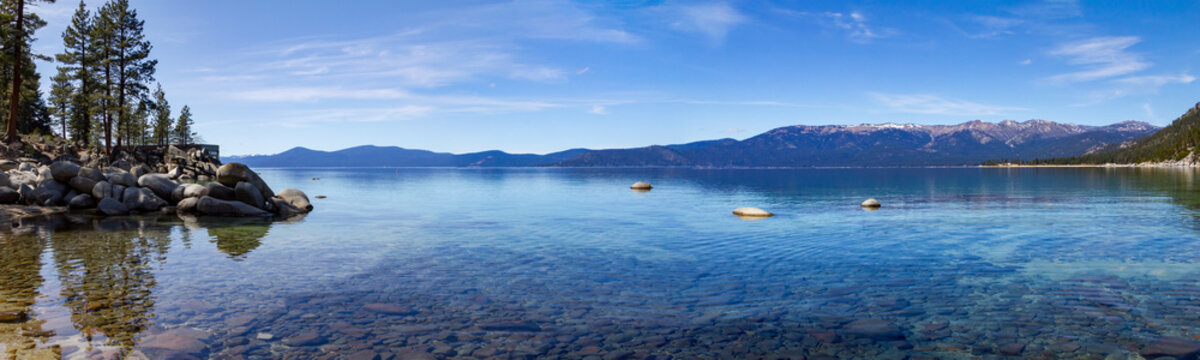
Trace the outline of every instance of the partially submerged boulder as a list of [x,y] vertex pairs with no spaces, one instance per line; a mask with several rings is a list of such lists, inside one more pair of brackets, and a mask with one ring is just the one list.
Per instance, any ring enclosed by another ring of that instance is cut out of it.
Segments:
[[128,215],[129,210],[123,203],[112,198],[104,198],[98,203],[97,207],[101,213],[109,216]]
[[272,214],[261,209],[239,201],[230,201],[217,199],[210,196],[199,197],[196,207],[196,211],[204,215],[245,217],[252,216],[268,216]]
[[305,212],[311,211],[313,208],[306,194],[301,190],[293,188],[289,188],[280,191],[276,196],[277,198],[281,199],[295,207],[304,211]]
[[750,207],[744,207],[733,210],[734,215],[746,217],[770,217],[775,215],[762,209]]
[[146,174],[138,178],[138,186],[145,188],[149,188],[154,194],[163,199],[171,199],[175,190],[179,185],[163,174]]

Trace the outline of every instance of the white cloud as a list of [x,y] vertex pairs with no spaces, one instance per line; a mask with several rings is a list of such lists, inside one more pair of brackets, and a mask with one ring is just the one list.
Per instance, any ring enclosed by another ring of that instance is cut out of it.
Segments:
[[590,113],[598,115],[606,115],[607,111],[605,106],[598,105],[594,105],[589,112]]
[[896,32],[892,29],[886,28],[874,28],[868,24],[868,18],[860,12],[855,11],[847,13],[837,12],[829,12],[815,13],[796,11],[784,9],[775,9],[775,12],[793,17],[808,18],[814,18],[821,24],[826,27],[831,28],[843,33],[852,41],[860,43],[865,43],[874,39],[885,38],[891,36]]
[[676,19],[670,24],[673,28],[680,31],[698,33],[704,35],[713,41],[718,43],[723,42],[726,37],[733,27],[746,21],[748,18],[726,3],[710,3],[697,5],[679,6],[670,9]]
[[1153,121],[1157,119],[1157,118],[1153,109],[1149,103],[1143,103],[1143,109],[1145,113],[1146,119],[1148,121]]
[[1196,78],[1186,73],[1185,74],[1175,75],[1158,75],[1144,76],[1128,77],[1115,80],[1118,83],[1138,86],[1159,87],[1172,83],[1187,84],[1196,80]]
[[277,87],[233,92],[229,94],[232,99],[262,102],[310,102],[333,99],[352,100],[390,100],[412,98],[412,94],[396,89],[345,89],[338,87]]
[[1018,64],[1023,65],[1028,65],[1032,64],[1032,60],[1030,59],[1025,59],[1025,60],[1018,62]]
[[581,69],[576,71],[577,76],[578,75],[582,75],[586,73],[590,70],[590,67],[585,67]]
[[903,94],[869,93],[872,98],[892,112],[903,113],[966,116],[973,116],[996,115],[1029,110],[1024,108],[981,104],[963,100],[947,98],[930,94]]
[[1054,82],[1063,83],[1083,82],[1110,78],[1140,71],[1149,68],[1151,64],[1142,60],[1140,55],[1128,52],[1125,50],[1141,41],[1140,37],[1132,36],[1124,37],[1097,37],[1061,45],[1049,53],[1053,55],[1066,58],[1069,64],[1083,66],[1084,70],[1052,76],[1050,80]]

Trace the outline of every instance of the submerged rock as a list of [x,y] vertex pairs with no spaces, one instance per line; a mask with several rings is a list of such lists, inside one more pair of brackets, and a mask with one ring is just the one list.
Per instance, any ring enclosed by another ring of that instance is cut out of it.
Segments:
[[889,321],[881,319],[860,319],[847,324],[843,329],[844,334],[881,341],[886,340],[901,340],[905,338],[899,327]]
[[1141,350],[1140,354],[1147,358],[1153,358],[1167,356],[1182,359],[1189,359],[1193,358],[1200,353],[1200,342],[1195,341],[1187,338],[1171,336],[1166,336],[1158,339]]
[[872,198],[865,200],[860,206],[864,208],[877,208],[881,207],[881,205],[879,201],[873,198]]
[[775,215],[762,209],[750,207],[744,207],[733,210],[733,214],[738,216],[749,217],[770,217]]

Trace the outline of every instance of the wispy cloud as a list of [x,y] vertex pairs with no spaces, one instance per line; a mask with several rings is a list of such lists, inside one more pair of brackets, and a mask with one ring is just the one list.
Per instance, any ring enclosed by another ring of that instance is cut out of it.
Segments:
[[1153,87],[1160,87],[1171,83],[1186,84],[1191,83],[1197,79],[1191,75],[1184,73],[1186,74],[1174,75],[1156,75],[1129,77],[1114,80],[1118,83],[1130,85]]
[[871,40],[889,37],[895,34],[895,30],[888,28],[875,28],[870,25],[867,16],[860,12],[854,11],[848,13],[838,12],[820,12],[816,13],[783,9],[775,9],[775,12],[792,17],[814,19],[823,26],[844,33],[846,37],[852,41],[860,43],[870,42]]
[[1051,76],[1050,81],[1058,83],[1070,83],[1091,81],[1115,77],[1129,74],[1149,68],[1152,64],[1144,61],[1140,55],[1126,51],[1127,49],[1141,41],[1140,37],[1132,36],[1122,37],[1096,37],[1079,41],[1063,44],[1050,52],[1051,55],[1066,58],[1069,64],[1082,66],[1084,70]]
[[260,102],[310,102],[335,99],[344,100],[391,100],[413,98],[410,93],[396,89],[346,89],[339,87],[273,87],[233,92],[228,95],[233,99]]
[[589,112],[590,113],[598,115],[606,115],[607,113],[607,108],[604,106],[598,105],[594,105]]
[[1025,108],[982,104],[963,100],[948,98],[930,94],[905,94],[869,93],[868,95],[891,112],[921,114],[965,116],[975,116],[996,115],[1030,110]]
[[727,3],[720,2],[707,4],[675,6],[667,8],[674,18],[670,25],[676,30],[701,34],[717,43],[722,43],[731,30],[737,25],[747,21],[747,17]]

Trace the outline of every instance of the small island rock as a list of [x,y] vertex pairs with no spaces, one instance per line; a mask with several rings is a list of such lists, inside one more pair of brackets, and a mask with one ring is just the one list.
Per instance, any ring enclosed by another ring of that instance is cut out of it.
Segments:
[[774,216],[774,214],[758,208],[748,207],[744,207],[733,210],[733,214],[738,216],[753,217],[767,217]]
[[881,205],[879,201],[873,198],[870,198],[861,203],[861,207],[866,208],[877,208],[881,207]]
[[644,182],[642,182],[638,181],[640,182],[635,182],[630,188],[634,190],[648,190],[652,189],[652,188],[651,184]]

